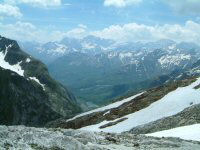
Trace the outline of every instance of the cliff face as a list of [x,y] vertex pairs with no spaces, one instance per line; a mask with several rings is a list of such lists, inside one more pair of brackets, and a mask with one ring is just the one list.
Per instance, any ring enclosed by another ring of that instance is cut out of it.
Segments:
[[78,105],[74,96],[62,85],[51,78],[45,65],[39,61],[33,58],[21,50],[16,41],[11,40],[6,38],[0,37],[0,101],[0,123],[10,125],[15,124],[20,124],[36,126],[40,126],[44,125],[48,121],[56,119],[60,117],[69,117],[81,111]]

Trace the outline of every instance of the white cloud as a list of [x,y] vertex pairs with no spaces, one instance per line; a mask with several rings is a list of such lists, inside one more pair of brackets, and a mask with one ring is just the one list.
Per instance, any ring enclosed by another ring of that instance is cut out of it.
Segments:
[[78,38],[82,38],[88,34],[86,31],[86,29],[82,27],[78,27],[74,29],[67,31],[63,32],[63,31],[56,30],[54,27],[48,26],[44,28],[38,28],[34,25],[28,22],[23,22],[19,21],[14,24],[6,24],[0,23],[0,35],[13,39],[20,41],[34,41],[41,42],[58,41],[64,38],[65,37]]
[[167,24],[160,26],[151,26],[140,24],[133,23],[122,25],[123,26],[117,25],[113,25],[100,31],[96,31],[91,33],[92,34],[99,37],[108,39],[112,39],[118,42],[122,42],[141,41],[145,42],[149,41],[153,41],[163,39],[171,39],[177,41],[177,42],[184,41],[194,42],[198,44],[200,43],[200,24],[197,23],[192,21],[188,21],[183,25],[175,24],[171,25]]
[[200,14],[200,0],[164,0],[168,5],[169,3],[169,7],[170,5],[174,10],[175,11],[181,14]]
[[143,1],[144,0],[104,0],[104,6],[108,6],[121,7],[125,7],[129,5],[134,5],[139,3]]
[[7,4],[0,4],[0,15],[1,17],[5,17],[6,16],[19,18],[22,17],[22,13],[21,13],[19,8],[18,7]]
[[0,23],[0,35],[13,39],[21,41],[32,41],[45,42],[55,40],[56,37],[58,40],[63,38],[64,35],[62,34],[65,34],[59,31],[51,31],[50,33],[48,29],[38,29],[37,27],[30,23],[26,22],[21,22],[19,21],[14,24],[4,24]]
[[4,24],[0,23],[0,35],[8,37],[12,39],[23,41],[31,41],[44,42],[60,40],[65,37],[78,38],[82,38],[88,35],[94,35],[98,37],[114,40],[118,42],[134,42],[138,41],[145,42],[154,41],[162,39],[170,39],[174,40],[178,42],[185,41],[190,42],[194,42],[198,44],[200,43],[200,24],[193,21],[188,21],[183,25],[175,24],[169,25],[171,24],[167,24],[160,26],[151,26],[140,24],[133,23],[122,25],[113,25],[109,27],[102,30],[96,31],[88,31],[88,29],[78,25],[78,27],[68,31],[59,31],[52,27],[38,28],[32,24],[27,22],[21,22],[19,21],[14,24]]
[[67,37],[80,39],[88,35],[87,30],[86,32],[86,28],[85,28],[80,27],[73,29],[67,32],[66,35]]
[[79,24],[78,27],[85,29],[87,29],[87,26],[83,24]]
[[4,0],[5,3],[14,4],[20,4],[22,3],[27,4],[38,7],[43,7],[47,8],[48,7],[59,6],[63,3],[62,2],[61,0]]

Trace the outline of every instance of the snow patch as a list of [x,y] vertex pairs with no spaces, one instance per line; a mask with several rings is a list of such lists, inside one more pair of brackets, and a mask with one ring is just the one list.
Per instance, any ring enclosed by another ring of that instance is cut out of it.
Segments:
[[40,83],[40,81],[35,77],[29,77],[29,79],[33,80],[39,84],[41,87],[42,85],[42,87],[45,92],[45,85]]
[[159,60],[158,58],[158,62],[163,66],[161,67],[166,67],[170,65],[179,65],[182,61],[186,60],[190,60],[191,59],[191,55],[179,54],[175,55],[170,55],[162,56]]
[[12,47],[11,43],[8,47],[7,45],[5,50],[4,54],[2,50],[0,53],[0,66],[5,69],[11,70],[11,71],[15,72],[21,76],[24,76],[24,71],[21,67],[20,64],[23,62],[21,61],[16,64],[12,65],[11,65],[7,62],[5,60],[6,54],[7,56],[8,49]]
[[146,134],[146,136],[161,137],[177,137],[185,140],[189,140],[200,141],[200,124],[196,124],[188,126],[184,126],[176,128],[175,128],[168,130],[161,131],[149,134]]
[[132,57],[134,55],[132,53],[128,52],[126,53],[121,53],[120,52],[119,57],[121,60],[127,57]]
[[31,61],[30,57],[29,59],[28,57],[25,62],[28,63]]
[[140,93],[136,95],[132,96],[121,101],[116,102],[106,106],[92,110],[78,115],[72,118],[67,120],[66,122],[68,122],[80,117],[87,115],[92,113],[97,112],[103,111],[111,109],[118,107],[123,104],[130,101],[139,96],[143,94],[145,92],[141,92],[143,93]]

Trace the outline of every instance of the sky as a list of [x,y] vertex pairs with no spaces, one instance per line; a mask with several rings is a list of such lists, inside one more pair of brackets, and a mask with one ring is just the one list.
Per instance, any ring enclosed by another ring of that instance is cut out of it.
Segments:
[[58,41],[65,37],[78,38],[82,38],[88,35],[94,35],[102,38],[111,39],[119,42],[144,41],[144,42],[162,39],[171,39],[179,42],[183,41],[200,43],[200,0],[0,0],[0,35],[20,41],[34,41],[39,42]]

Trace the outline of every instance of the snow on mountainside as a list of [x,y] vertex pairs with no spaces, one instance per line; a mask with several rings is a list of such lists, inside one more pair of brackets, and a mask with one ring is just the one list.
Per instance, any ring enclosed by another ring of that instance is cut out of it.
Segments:
[[125,103],[130,101],[138,96],[139,96],[144,93],[139,93],[139,94],[132,96],[121,101],[116,102],[111,104],[104,107],[98,108],[88,112],[82,113],[81,114],[74,117],[66,121],[67,122],[68,122],[75,119],[85,115],[91,114],[95,112],[104,111],[115,108],[119,107],[119,106],[124,104]]
[[[70,128],[79,129],[83,131],[93,131],[97,132],[102,133],[102,131],[108,133],[118,133],[120,134],[124,132],[136,134],[144,134],[144,132],[147,136],[164,137],[177,137],[181,138],[185,140],[189,140],[200,141],[199,130],[199,116],[200,101],[198,98],[200,95],[199,89],[200,85],[200,78],[191,77],[180,81],[173,81],[164,85],[130,97],[104,107],[93,110],[76,116],[70,119],[65,120],[65,119],[52,122],[48,124],[49,127],[53,127]],[[165,129],[164,132],[160,130]]]
[[[52,62],[59,57],[70,54],[71,53],[82,53],[92,55],[90,54],[95,55],[101,53],[106,53],[104,54],[109,56],[107,57],[111,59],[113,54],[109,52],[117,52],[118,58],[119,59],[123,62],[123,58],[125,59],[129,57],[130,58],[129,63],[134,62],[135,59],[134,54],[135,55],[139,55],[142,53],[143,55],[147,55],[148,53],[153,51],[157,49],[165,50],[166,54],[169,58],[161,58],[164,59],[168,59],[165,61],[170,61],[171,59],[175,59],[177,65],[177,61],[180,62],[182,58],[181,55],[185,55],[186,51],[193,49],[198,49],[200,48],[196,45],[192,43],[188,43],[184,42],[180,43],[177,43],[171,40],[160,40],[155,42],[143,43],[138,42],[126,43],[117,43],[113,41],[105,39],[103,39],[93,36],[88,36],[82,39],[76,39],[64,38],[63,40],[55,42],[51,42],[43,44],[32,42],[21,43],[20,45],[22,46],[24,50],[29,52],[34,56],[35,56],[40,59],[45,63],[47,64]],[[174,53],[178,54],[181,56],[176,56],[176,58],[170,58],[170,55],[174,55]],[[48,60],[44,57],[47,57],[51,60]],[[132,55],[129,53],[135,53]]]
[[[193,88],[199,85],[200,85],[200,78],[198,78],[197,81],[188,86],[179,88],[174,91],[171,92],[166,95],[161,99],[156,102],[151,104],[150,106],[146,108],[129,115],[123,116],[123,118],[127,118],[129,118],[113,126],[105,128],[106,129],[100,129],[99,127],[109,123],[111,121],[105,121],[98,124],[85,127],[81,128],[83,130],[95,131],[99,131],[110,132],[119,133],[131,130],[134,127],[154,121],[168,116],[171,116],[180,112],[186,108],[189,107],[194,104],[200,104],[200,100],[196,97],[200,97],[200,91]],[[121,118],[117,118],[117,119],[113,121],[115,122],[118,120],[123,119]]]
[[189,108],[197,104],[200,104],[200,100],[196,98],[200,96],[199,88],[200,84],[200,78],[191,77],[184,80],[176,81],[172,81],[169,83],[167,83],[162,86],[148,90],[147,91],[134,96],[132,96],[116,103],[84,113],[67,120],[64,119],[52,122],[47,126],[54,127],[69,128],[80,129],[86,131],[105,132],[116,133],[120,133],[128,131],[138,126],[147,124],[151,122],[171,116],[175,115],[183,111],[184,109]]
[[[83,50],[86,52],[77,51],[73,53],[68,53],[63,56],[58,58],[48,65],[50,72],[55,78],[64,84],[69,86],[72,90],[72,92],[76,94],[78,98],[84,101],[91,102],[100,105],[105,104],[108,99],[112,100],[113,99],[119,96],[127,94],[128,91],[134,91],[136,92],[146,86],[140,86],[139,82],[143,82],[147,80],[151,80],[159,76],[164,75],[170,74],[173,70],[183,70],[188,68],[200,58],[200,48],[189,43],[182,45],[183,44],[165,40],[163,41],[154,42],[148,43],[132,43],[116,44],[109,46],[107,50],[103,50],[99,51],[99,49],[95,47],[96,53],[92,53],[93,49]],[[189,48],[187,47],[192,46]]]
[[68,48],[68,47],[62,44],[55,42],[51,42],[47,43],[41,47],[38,47],[36,50],[40,51],[38,52],[41,53],[45,52],[49,55],[58,56],[56,55],[61,56],[67,52]]
[[[9,50],[12,48],[13,44],[12,44],[7,45],[9,46],[5,45],[5,49],[0,49],[3,51],[0,51],[0,67],[2,67],[2,68],[10,70],[17,73],[19,75],[24,77],[24,71],[26,70],[22,69],[22,68],[21,64],[24,63],[30,63],[31,59],[30,57],[29,59],[30,56],[25,59],[27,60],[20,60],[15,64],[12,65],[5,59],[7,55]],[[40,79],[38,79],[35,77],[28,77],[26,74],[26,78],[36,81],[36,83],[37,83],[42,86],[43,90],[45,90],[45,88],[44,84],[41,84],[39,80]]]
[[158,60],[158,61],[161,65],[162,67],[166,67],[170,65],[177,65],[178,66],[182,61],[186,60],[190,60],[191,59],[191,55],[187,54],[189,55],[182,54],[179,54],[175,55],[170,55],[172,56],[169,55],[163,56],[159,59]]
[[53,61],[59,57],[72,53],[77,53],[75,52],[84,53],[88,53],[95,54],[104,51],[105,51],[110,48],[108,47],[114,43],[113,41],[109,40],[102,39],[94,36],[87,36],[86,38],[80,39],[67,38],[67,37],[60,41],[49,42],[44,44],[32,42],[21,42],[20,44],[23,49],[31,54],[41,60],[45,63],[49,63]]
[[189,140],[200,141],[200,124],[193,124],[195,125],[186,126],[175,128],[168,130],[161,131],[149,134],[145,134],[148,136],[159,137],[178,137],[185,140]]
[[[139,42],[117,43],[113,41],[99,38],[93,36],[89,36],[82,39],[63,38],[63,40],[55,42],[51,42],[44,44],[31,44],[22,43],[23,49],[25,50],[48,65],[48,68],[52,76],[66,86],[68,86],[77,97],[79,99],[84,102],[96,105],[103,105],[108,103],[118,97],[126,94],[131,91],[138,92],[147,88],[151,88],[152,86],[148,84],[147,80],[153,80],[159,76],[169,74],[175,70],[184,70],[190,68],[200,57],[200,47],[196,44],[185,42],[179,43],[166,39],[153,42],[149,42],[145,43]],[[141,82],[145,82],[142,85]]]
[[24,71],[21,66],[20,67],[21,62],[19,62],[13,65],[10,65],[7,61],[6,63],[5,58],[8,52],[8,49],[12,47],[11,43],[10,45],[6,46],[5,51],[1,51],[0,54],[0,67],[5,68],[3,69],[8,69],[15,72],[21,76],[24,76]]
[[38,126],[44,125],[47,122],[58,118],[74,114],[81,111],[80,107],[77,104],[75,97],[62,85],[50,77],[48,70],[44,64],[22,51],[17,42],[13,40],[5,38],[0,36],[0,100],[0,111],[2,115],[0,117],[0,123],[3,123],[7,125],[18,124]]

